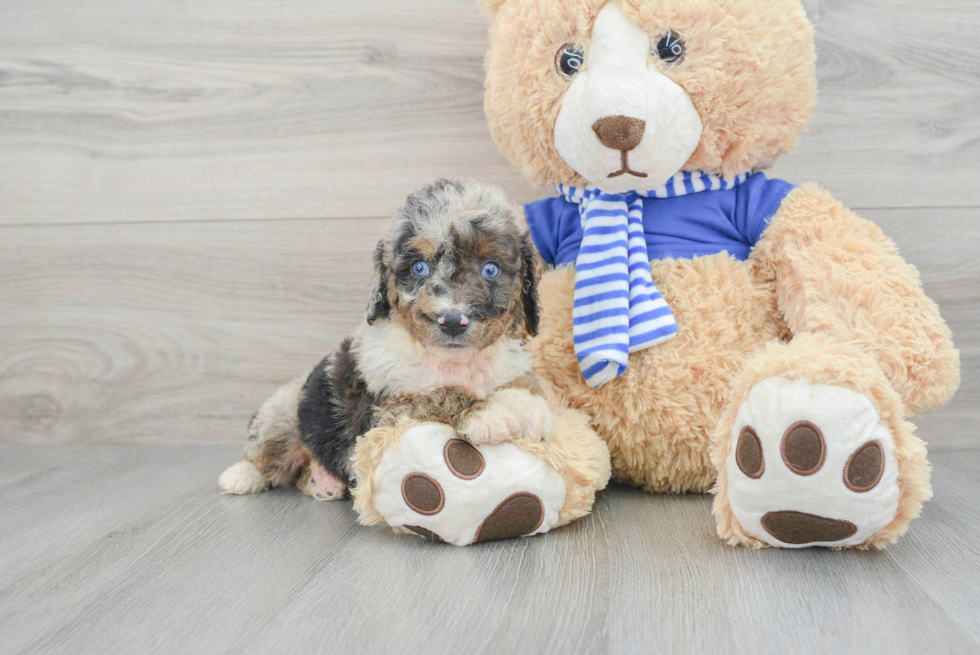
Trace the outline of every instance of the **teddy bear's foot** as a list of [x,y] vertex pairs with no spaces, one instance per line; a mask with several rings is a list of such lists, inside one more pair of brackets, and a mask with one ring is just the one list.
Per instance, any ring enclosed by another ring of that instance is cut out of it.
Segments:
[[494,445],[473,445],[460,439],[452,428],[445,424],[430,423],[411,428],[384,454],[376,470],[372,499],[374,508],[391,527],[413,532],[424,537],[461,546],[481,541],[537,534],[548,531],[556,525],[565,502],[566,486],[560,475],[541,460],[509,443]]
[[809,546],[848,547],[863,544],[894,520],[899,502],[898,466],[893,439],[869,398],[838,386],[811,384],[806,381],[769,378],[757,384],[739,409],[732,436],[733,440],[727,463],[728,495],[733,515],[746,533],[772,546],[795,548]]

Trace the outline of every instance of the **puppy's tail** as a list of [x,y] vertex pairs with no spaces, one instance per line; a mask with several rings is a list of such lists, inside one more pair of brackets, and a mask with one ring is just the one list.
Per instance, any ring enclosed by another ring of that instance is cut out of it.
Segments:
[[241,459],[223,472],[218,481],[223,493],[241,495],[264,491],[285,481],[292,480],[301,469],[308,466],[310,462],[309,452],[303,444],[298,423],[298,406],[305,378],[299,378],[278,389],[262,406],[249,423],[248,432],[248,442]]

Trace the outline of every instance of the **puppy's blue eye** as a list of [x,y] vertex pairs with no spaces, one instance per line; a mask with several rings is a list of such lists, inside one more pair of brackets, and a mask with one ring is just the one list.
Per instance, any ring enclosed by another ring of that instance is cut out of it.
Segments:
[[413,264],[412,269],[413,274],[418,277],[426,277],[429,273],[429,268],[426,262],[422,261],[418,261]]
[[496,264],[488,263],[483,267],[482,274],[483,277],[489,279],[495,279],[499,274],[499,268]]

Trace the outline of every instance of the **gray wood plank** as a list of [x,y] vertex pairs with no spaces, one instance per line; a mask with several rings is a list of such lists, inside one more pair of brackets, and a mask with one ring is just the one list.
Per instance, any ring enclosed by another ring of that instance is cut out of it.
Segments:
[[915,523],[900,547],[888,551],[892,561],[951,618],[963,626],[976,640],[980,640],[980,586],[971,581],[980,561],[980,512],[976,500],[980,494],[980,479],[977,475],[977,468],[980,463],[980,453],[961,454],[946,453],[932,456],[934,499],[925,505],[921,521]]
[[71,456],[68,460],[42,462],[36,459],[36,451],[29,446],[23,457],[15,450],[4,453],[31,473],[0,488],[0,588],[28,572],[56,561],[94,538],[102,537],[118,523],[140,515],[174,495],[207,481],[209,491],[214,485],[215,475],[238,456],[238,451],[228,448],[197,448],[191,455],[178,449],[140,447],[121,449],[98,446],[68,448]]
[[[529,187],[492,144],[482,113],[482,59],[486,46],[486,25],[475,0],[430,0],[422,4],[387,0],[249,0],[65,2],[61,0],[9,0],[0,7],[0,224],[386,216],[407,192],[439,175],[482,177],[503,185],[522,202],[551,192]],[[940,9],[926,0],[807,0],[818,31],[820,102],[815,120],[799,149],[774,170],[794,182],[819,181],[854,207],[978,206],[980,116],[975,110],[980,90],[980,5],[970,0],[946,0]]]
[[469,549],[430,544],[417,538],[356,526],[349,503],[317,503],[288,489],[246,498],[218,496],[213,480],[190,492],[181,493],[49,567],[23,577],[0,592],[0,630],[7,636],[0,652],[230,652],[270,652],[293,646],[305,652],[516,652],[604,652],[603,616],[606,527],[587,520],[544,538],[496,543]]
[[17,483],[48,468],[76,458],[85,450],[86,446],[54,446],[47,444],[6,444],[0,443],[0,488]]
[[[456,548],[355,525],[349,503],[317,503],[288,488],[245,498],[219,496],[213,479],[229,449],[173,448],[199,478],[181,488],[160,483],[173,461],[130,455],[154,449],[79,447],[98,453],[116,450],[120,462],[132,458],[135,475],[112,489],[90,482],[73,486],[78,503],[104,503],[98,534],[74,541],[66,552],[0,584],[0,653],[175,653],[196,652],[437,653],[830,652],[975,652],[980,645],[976,590],[980,581],[980,524],[975,506],[980,453],[944,453],[934,458],[937,495],[903,541],[882,553],[729,549],[715,538],[708,496],[651,496],[619,486],[602,493],[593,516],[543,537]],[[33,477],[24,482],[18,513],[52,530],[64,517],[46,513],[45,480]],[[8,538],[2,547],[16,556],[36,550],[35,540]],[[110,494],[142,497],[143,509],[135,514],[124,503],[104,501]],[[2,454],[30,462],[30,446],[8,446]],[[159,483],[143,485],[140,475]]]
[[[384,220],[341,220],[224,222],[13,227],[0,228],[0,380],[0,442],[137,444],[239,444],[249,416],[277,386],[307,371],[362,321],[370,284],[371,253]],[[950,406],[919,421],[920,431],[934,449],[979,448],[975,409],[980,403],[980,264],[980,234],[974,227],[977,210],[907,210],[864,211],[896,239],[908,259],[920,268],[927,292],[939,302],[963,356],[963,386]]]
[[[751,550],[729,548],[715,536],[709,496],[648,496],[636,490],[621,492],[610,500],[611,550],[627,557],[610,557],[610,617],[614,617],[613,652],[642,652],[652,644],[660,645],[662,652],[814,653],[849,652],[908,653],[936,651],[966,653],[977,651],[979,634],[949,615],[945,606],[911,581],[893,559],[893,553],[912,551],[906,556],[920,565],[948,567],[951,561],[930,551],[930,542],[944,535],[923,519],[913,524],[912,531],[921,535],[915,550],[903,541],[887,552],[862,552]],[[953,595],[959,603],[968,602],[973,594],[949,579],[936,593]],[[979,573],[975,560],[962,574],[968,579]],[[970,532],[956,536],[957,542],[977,532],[975,522]],[[948,456],[940,455],[938,471]]]

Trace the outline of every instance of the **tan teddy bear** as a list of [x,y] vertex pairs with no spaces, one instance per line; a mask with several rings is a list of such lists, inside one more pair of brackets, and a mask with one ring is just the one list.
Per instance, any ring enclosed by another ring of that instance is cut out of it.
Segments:
[[540,283],[542,317],[539,335],[530,345],[535,366],[570,406],[586,413],[610,447],[614,477],[652,492],[713,492],[718,534],[732,545],[867,547],[895,542],[931,495],[926,450],[907,417],[946,404],[959,384],[959,358],[936,305],[922,291],[917,270],[901,258],[893,242],[815,185],[794,186],[758,173],[794,147],[816,101],[812,29],[798,0],[483,0],[493,19],[486,65],[486,114],[496,143],[535,185],[555,184],[560,196],[525,206],[527,222],[547,269]]

